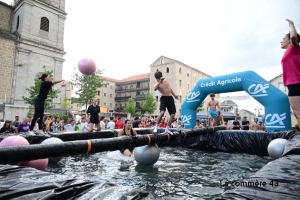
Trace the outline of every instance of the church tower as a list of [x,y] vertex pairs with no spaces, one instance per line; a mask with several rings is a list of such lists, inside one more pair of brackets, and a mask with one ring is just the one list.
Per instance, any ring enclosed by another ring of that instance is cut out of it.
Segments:
[[[16,45],[14,75],[13,74],[12,87],[11,102],[16,105],[26,105],[21,96],[30,96],[26,89],[34,85],[34,78],[42,72],[44,72],[43,67],[45,65],[47,70],[53,70],[54,80],[62,79],[62,72],[64,60],[63,57],[65,55],[63,42],[64,38],[64,29],[66,17],[65,6],[65,0],[14,0],[12,23],[12,32],[19,37]],[[63,95],[53,101],[54,107],[60,107],[60,105],[64,99]],[[61,87],[58,83],[55,87],[59,88]]]

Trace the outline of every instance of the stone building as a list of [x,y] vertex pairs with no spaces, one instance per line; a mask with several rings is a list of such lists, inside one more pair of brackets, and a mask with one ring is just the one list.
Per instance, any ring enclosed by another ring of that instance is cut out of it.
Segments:
[[148,73],[144,73],[146,74],[141,74],[132,76],[124,79],[116,83],[116,88],[115,107],[115,111],[119,112],[123,112],[127,104],[129,98],[133,98],[135,102],[136,110],[138,114],[141,114],[142,108],[144,101],[146,98],[146,94],[149,93],[149,78],[150,74]]
[[238,105],[234,102],[231,100],[226,100],[221,103],[220,104],[221,110],[224,112],[228,112],[234,114],[238,114]]
[[[1,56],[0,71],[5,72],[0,75],[6,77],[0,82],[3,87],[0,91],[0,99],[1,103],[10,103],[16,105],[25,105],[22,96],[28,96],[26,89],[34,84],[34,79],[36,75],[43,71],[43,66],[46,66],[47,70],[53,70],[54,74],[54,79],[58,80],[62,78],[63,58],[65,54],[63,41],[64,37],[64,25],[66,17],[65,8],[65,0],[58,0],[54,1],[46,0],[15,0],[12,7],[0,1],[1,18],[0,25],[0,40],[2,45],[0,46]],[[53,102],[56,107],[60,107],[62,98],[60,97]],[[60,88],[61,84],[54,87]]]
[[[151,94],[153,94],[156,99],[157,103],[157,108],[155,113],[159,113],[159,99],[161,95],[158,91],[154,92],[153,87],[157,82],[154,75],[157,70],[161,71],[164,77],[166,77],[169,81],[170,85],[173,90],[175,94],[179,95],[179,101],[175,100],[176,110],[176,115],[177,117],[181,116],[181,104],[195,85],[200,79],[212,77],[198,70],[178,61],[174,59],[168,58],[164,56],[160,56],[155,62],[150,65],[150,90]],[[206,105],[207,97],[203,104]],[[216,98],[220,97],[216,94]],[[165,115],[168,116],[168,111]]]
[[[29,105],[26,105],[21,97],[30,95],[26,89],[34,85],[34,78],[43,71],[43,65],[48,70],[53,70],[54,80],[62,79],[62,72],[64,60],[63,57],[65,55],[63,42],[64,38],[64,25],[66,17],[65,6],[65,0],[14,0],[13,5],[8,5],[0,0],[0,72],[0,82],[1,86],[0,93],[0,104],[9,104],[17,110],[20,114],[25,115],[28,110]],[[64,99],[65,92],[62,92],[60,96],[52,102],[56,108],[60,108],[61,104]],[[61,89],[61,84],[56,84],[53,89]],[[7,108],[5,112],[9,112]],[[10,113],[6,113],[9,117]]]
[[[283,83],[283,79],[282,74],[279,75],[270,80],[269,82],[272,84],[287,95],[288,95],[288,91],[287,87],[285,87]],[[291,108],[291,116],[292,126],[293,128],[296,123],[297,125],[297,120],[295,116],[293,115],[292,110]]]

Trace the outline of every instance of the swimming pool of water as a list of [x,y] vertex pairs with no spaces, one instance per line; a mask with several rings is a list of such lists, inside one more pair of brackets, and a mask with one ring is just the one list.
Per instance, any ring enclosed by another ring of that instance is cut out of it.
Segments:
[[138,165],[133,158],[126,158],[117,151],[75,156],[63,158],[59,163],[49,165],[45,171],[63,174],[70,178],[75,178],[103,183],[108,182],[118,185],[109,199],[114,199],[118,198],[128,191],[134,189],[142,189],[151,192],[154,197],[159,198],[161,197],[173,199],[187,199],[191,198],[204,199],[213,199],[220,196],[221,193],[232,188],[230,187],[220,186],[220,181],[240,181],[245,179],[252,175],[271,160],[269,157],[261,157],[247,154],[212,152],[207,152],[179,147],[161,147],[160,157],[157,163],[151,167],[146,167]]

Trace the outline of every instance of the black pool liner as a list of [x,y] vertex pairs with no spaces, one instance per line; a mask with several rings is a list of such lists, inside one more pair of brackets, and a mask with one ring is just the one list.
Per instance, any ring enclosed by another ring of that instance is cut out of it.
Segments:
[[117,196],[121,199],[134,199],[153,198],[153,195],[149,192],[138,189],[127,192],[121,195],[116,184],[110,183],[100,183],[68,178],[67,176],[37,170],[32,168],[14,166],[10,165],[0,165],[0,199],[32,200],[35,199],[43,200],[76,199],[99,199],[110,198],[112,195]]

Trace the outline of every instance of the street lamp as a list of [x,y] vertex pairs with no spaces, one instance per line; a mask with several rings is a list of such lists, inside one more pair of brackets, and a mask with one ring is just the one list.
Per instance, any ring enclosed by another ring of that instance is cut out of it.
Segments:
[[263,109],[259,107],[255,107],[255,110],[257,110],[257,118],[259,115],[259,111],[261,111]]

